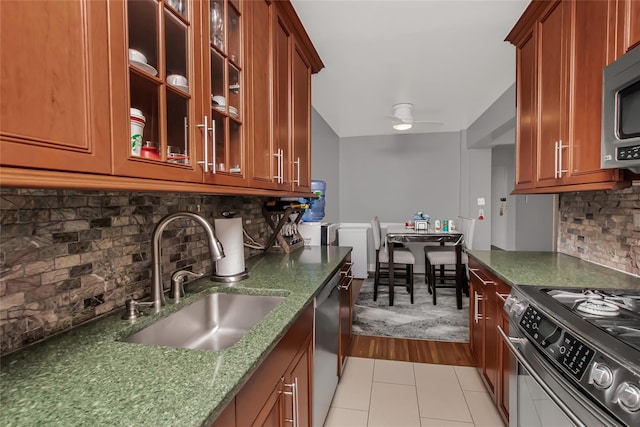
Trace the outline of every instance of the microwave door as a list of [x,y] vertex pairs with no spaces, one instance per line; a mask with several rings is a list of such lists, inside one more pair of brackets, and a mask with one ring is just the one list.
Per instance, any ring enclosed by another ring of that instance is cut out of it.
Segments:
[[603,77],[602,130],[601,141],[601,165],[602,169],[617,168],[625,168],[640,174],[640,46],[635,48],[604,68]]
[[626,87],[618,92],[617,99],[618,108],[617,121],[617,133],[618,139],[623,140],[640,137],[640,79],[633,84]]

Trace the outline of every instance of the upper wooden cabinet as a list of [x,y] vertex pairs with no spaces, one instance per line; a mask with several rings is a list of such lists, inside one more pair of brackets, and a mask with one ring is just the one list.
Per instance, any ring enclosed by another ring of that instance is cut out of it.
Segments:
[[252,120],[246,130],[251,163],[249,185],[264,188],[272,188],[297,192],[310,192],[311,175],[310,163],[311,74],[319,71],[323,65],[317,53],[313,48],[289,1],[261,1],[251,2],[249,7],[250,23],[247,29],[248,48],[255,52],[248,63],[249,91],[247,111]]
[[627,52],[640,44],[640,2],[636,0],[619,0],[618,5],[620,21],[621,19],[623,29],[621,39],[623,43],[623,51]]
[[[115,66],[113,99],[122,91],[129,94],[127,103],[118,103],[113,107],[114,137],[113,146],[115,175],[209,184],[246,186],[245,152],[242,133],[243,107],[243,61],[242,36],[243,14],[233,2],[222,0],[195,2],[183,0],[137,0],[117,3],[111,9],[112,30],[116,38],[123,34],[123,40],[114,44],[112,55]],[[129,142],[132,135],[129,124],[130,109],[137,109],[145,118],[141,153],[134,151]],[[131,49],[142,52],[147,59],[147,65],[131,59]]]
[[[222,194],[298,195],[310,191],[310,74],[319,71],[323,65],[289,1],[193,0],[133,0],[117,2],[79,0],[74,2],[1,2],[2,62],[0,143],[3,185],[46,185],[59,187],[215,191]],[[35,57],[42,66],[32,66]]]
[[619,34],[611,28],[622,31],[622,27],[616,27],[617,4],[614,0],[588,1],[563,0],[532,2],[506,39],[516,45],[517,91],[517,156],[515,193],[542,193],[619,188],[627,185],[620,170],[600,169],[602,78],[603,67],[616,59],[616,41]]
[[294,39],[291,49],[292,86],[291,105],[292,118],[291,135],[291,189],[295,191],[309,192],[311,189],[311,66],[296,39]]
[[273,131],[273,116],[274,118],[271,49],[274,37],[273,26],[273,16],[275,8],[270,1],[265,0],[249,1],[246,8],[248,23],[245,28],[246,32],[247,49],[251,54],[246,67],[247,92],[246,113],[248,123],[245,127],[248,142],[249,186],[272,189],[276,187],[277,176]]
[[2,165],[95,173],[111,173],[109,74],[109,38],[106,1],[43,1],[0,1],[0,161]]

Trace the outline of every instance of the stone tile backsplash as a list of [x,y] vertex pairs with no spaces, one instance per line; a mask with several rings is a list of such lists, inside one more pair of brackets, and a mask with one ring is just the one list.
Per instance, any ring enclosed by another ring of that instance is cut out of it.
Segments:
[[[0,189],[0,355],[10,352],[123,306],[126,299],[132,297],[139,298],[149,294],[151,281],[151,235],[156,223],[167,214],[183,210],[198,212],[211,223],[226,210],[235,211],[243,220],[245,230],[257,241],[264,242],[268,235],[268,226],[260,211],[266,198],[195,194],[27,189]],[[557,251],[640,276],[640,229],[633,227],[633,213],[640,214],[640,186],[622,190],[560,194],[560,220]],[[162,262],[164,284],[168,283],[170,274],[177,269],[187,269],[208,274],[212,272],[205,234],[197,224],[189,220],[173,224],[164,232]],[[253,254],[245,248],[246,257]]]
[[[266,197],[220,196],[197,194],[23,189],[4,188],[0,193],[0,354],[4,354],[123,306],[127,298],[147,296],[150,292],[152,251],[151,236],[156,223],[167,214],[185,210],[199,213],[211,223],[226,210],[236,212],[243,220],[245,229],[256,241],[265,242],[269,229],[261,212]],[[206,236],[198,224],[190,220],[172,222],[163,235],[162,246],[163,283],[168,284],[171,273],[179,268],[210,274],[213,268],[209,259]],[[245,257],[253,253],[245,248]]]
[[634,227],[633,220],[634,213],[640,216],[640,187],[632,187],[622,190],[598,191],[560,194],[560,218],[557,251],[563,253],[635,275],[640,276],[640,228]]

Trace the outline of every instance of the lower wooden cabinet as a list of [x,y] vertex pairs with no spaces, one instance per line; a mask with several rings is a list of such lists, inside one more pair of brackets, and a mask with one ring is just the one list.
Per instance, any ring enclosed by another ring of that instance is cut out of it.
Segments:
[[508,333],[509,318],[504,309],[504,302],[510,291],[511,287],[499,279],[489,271],[471,259],[470,264],[470,341],[471,351],[478,361],[478,368],[482,378],[504,421],[508,424],[510,355],[509,350],[502,341],[497,331],[498,326]]
[[[281,427],[289,424],[299,427],[308,427],[312,425],[313,415],[313,340],[314,306],[310,303],[244,386],[213,423],[210,427],[229,427],[266,426]],[[337,373],[341,377],[352,339],[352,310],[354,294],[351,257],[349,253],[340,267],[340,296],[338,358]]]
[[[498,377],[496,385],[496,405],[505,422],[509,421],[509,375],[511,363],[510,349],[502,339],[498,335],[497,354],[497,367]],[[501,292],[496,294],[499,300],[496,307],[497,311],[497,326],[501,328],[508,336],[509,330],[509,316],[504,310],[504,303],[505,293]]]
[[[280,426],[293,423],[301,427],[311,426],[312,417],[312,359],[313,351],[312,342],[313,320],[313,304],[309,304],[254,374],[212,425],[213,427],[248,426]],[[229,417],[228,411],[234,412],[234,418]]]
[[[252,423],[248,424],[238,423],[238,426],[247,425],[269,427],[279,427],[288,423],[296,426],[307,427],[311,425],[311,413],[310,376],[312,348],[309,340],[294,361],[277,383]],[[239,419],[244,418],[239,415]],[[252,387],[249,385],[244,387]],[[244,411],[244,407],[240,410]]]
[[235,403],[235,399],[233,399],[218,417],[215,422],[210,427],[235,427],[236,425],[235,412],[236,408]]
[[352,285],[353,277],[351,257],[349,256],[346,262],[342,265],[341,270],[340,290],[339,327],[338,360],[338,377],[342,376],[347,356],[348,356],[352,340],[352,323],[353,315],[352,315],[354,295],[354,289]]

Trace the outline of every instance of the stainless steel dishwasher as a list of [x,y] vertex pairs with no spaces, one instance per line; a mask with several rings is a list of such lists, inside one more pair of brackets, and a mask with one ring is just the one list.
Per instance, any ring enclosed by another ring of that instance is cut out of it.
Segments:
[[340,277],[339,271],[324,285],[315,298],[314,345],[314,366],[313,371],[314,375],[313,382],[314,386],[313,403],[313,427],[323,427],[338,383],[338,353],[339,331],[339,313],[340,293],[339,289]]

